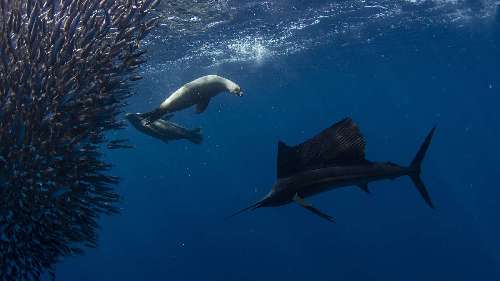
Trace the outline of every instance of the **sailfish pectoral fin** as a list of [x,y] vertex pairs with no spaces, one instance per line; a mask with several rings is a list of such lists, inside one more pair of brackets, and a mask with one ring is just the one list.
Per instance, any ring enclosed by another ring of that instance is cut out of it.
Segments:
[[363,191],[369,194],[371,194],[370,190],[369,189],[367,184],[365,183],[363,184],[359,184],[358,187]]
[[293,200],[304,208],[317,215],[321,217],[322,218],[334,223],[335,221],[333,217],[323,212],[316,208],[312,205],[306,202],[305,201],[304,199],[297,194],[296,193],[293,199]]

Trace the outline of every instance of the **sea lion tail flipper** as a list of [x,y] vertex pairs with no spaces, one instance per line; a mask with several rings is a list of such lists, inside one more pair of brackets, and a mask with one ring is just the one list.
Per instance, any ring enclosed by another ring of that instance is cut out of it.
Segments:
[[197,114],[204,112],[208,106],[209,102],[210,102],[210,98],[206,98],[202,100],[197,104],[196,105],[196,113],[199,113]]
[[203,140],[203,137],[201,131],[203,130],[200,128],[196,128],[189,131],[189,133],[188,140],[194,143],[195,144],[201,144]]
[[323,212],[316,208],[312,205],[306,202],[305,201],[304,199],[297,194],[295,194],[293,200],[304,208],[317,215],[321,217],[322,218],[334,223],[335,221],[333,217]]

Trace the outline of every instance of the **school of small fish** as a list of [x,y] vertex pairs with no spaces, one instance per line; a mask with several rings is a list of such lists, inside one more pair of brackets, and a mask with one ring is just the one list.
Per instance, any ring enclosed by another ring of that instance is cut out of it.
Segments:
[[38,280],[47,272],[55,280],[54,265],[63,257],[81,253],[84,247],[95,247],[97,243],[97,220],[103,214],[112,214],[118,212],[116,204],[120,196],[112,189],[119,179],[108,174],[110,165],[102,160],[102,148],[112,149],[129,147],[125,140],[108,140],[104,133],[124,127],[124,121],[117,118],[129,94],[129,86],[140,79],[136,69],[145,61],[141,40],[158,24],[155,9],[160,0],[0,0],[0,281],[25,280]]

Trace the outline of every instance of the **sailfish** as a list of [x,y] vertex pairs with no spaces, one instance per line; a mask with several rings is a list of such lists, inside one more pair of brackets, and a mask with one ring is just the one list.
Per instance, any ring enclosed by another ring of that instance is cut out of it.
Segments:
[[334,222],[334,218],[305,201],[305,198],[337,188],[349,186],[356,186],[365,192],[369,192],[368,183],[386,179],[395,179],[402,176],[409,176],[427,205],[434,209],[434,205],[421,177],[421,165],[432,139],[436,127],[431,129],[409,166],[403,166],[390,162],[372,162],[365,159],[365,141],[357,125],[349,118],[345,118],[319,133],[310,139],[296,146],[288,146],[283,141],[278,141],[277,170],[278,179],[268,194],[258,202],[233,214],[229,218],[246,211],[264,207],[276,207],[294,202],[311,212],[329,221]]

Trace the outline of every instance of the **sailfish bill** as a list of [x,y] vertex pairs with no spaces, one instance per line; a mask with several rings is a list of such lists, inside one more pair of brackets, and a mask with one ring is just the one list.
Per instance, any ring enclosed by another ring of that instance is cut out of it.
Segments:
[[277,175],[278,179],[268,194],[260,201],[230,216],[232,217],[248,210],[252,210],[263,207],[274,207],[284,205],[293,202],[324,219],[333,222],[333,218],[305,201],[305,198],[337,188],[348,186],[356,186],[369,194],[368,183],[386,179],[393,179],[403,176],[409,176],[427,205],[434,209],[434,205],[428,192],[420,176],[422,163],[430,144],[435,130],[435,126],[428,134],[410,165],[402,166],[389,162],[372,162],[365,159],[365,141],[357,125],[349,118],[345,118],[306,141],[296,146],[289,146],[282,142],[278,142],[277,169]]
[[256,209],[262,206],[260,201],[247,207],[236,212],[231,215],[226,217],[226,219],[229,219],[246,211],[251,211]]

